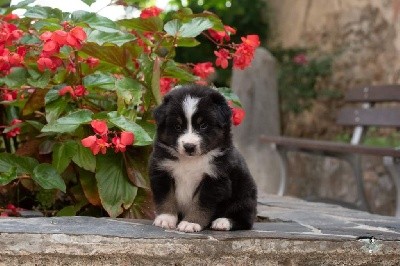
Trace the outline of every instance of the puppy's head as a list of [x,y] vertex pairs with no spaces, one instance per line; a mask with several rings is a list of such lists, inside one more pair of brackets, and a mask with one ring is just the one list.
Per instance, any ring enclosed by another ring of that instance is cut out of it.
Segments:
[[201,155],[218,148],[225,148],[231,144],[231,111],[224,97],[218,92],[208,87],[196,85],[186,85],[173,90],[165,96],[162,104],[154,110],[154,115],[157,125],[157,138],[156,140],[172,148],[181,155],[188,156],[196,156]]

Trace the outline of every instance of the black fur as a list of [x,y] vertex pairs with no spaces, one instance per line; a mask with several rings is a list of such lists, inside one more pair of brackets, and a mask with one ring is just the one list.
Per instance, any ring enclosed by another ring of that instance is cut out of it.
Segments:
[[[163,103],[153,112],[157,125],[157,134],[154,145],[154,149],[150,161],[150,174],[152,191],[158,214],[165,212],[178,216],[180,220],[188,220],[188,214],[179,209],[175,203],[174,193],[176,185],[172,173],[164,169],[159,165],[166,160],[179,160],[174,153],[177,149],[177,140],[186,126],[186,122],[182,106],[183,99],[188,95],[200,98],[192,120],[194,130],[201,136],[201,155],[206,154],[214,150],[218,149],[222,152],[213,158],[211,163],[216,170],[212,177],[203,172],[203,178],[194,193],[193,200],[195,197],[202,213],[200,221],[187,221],[200,224],[203,228],[210,225],[216,218],[228,218],[232,225],[231,230],[251,229],[256,215],[257,190],[253,179],[242,156],[232,144],[231,127],[231,110],[223,96],[215,90],[200,85],[187,85],[175,89],[165,96]],[[204,123],[208,126],[204,129],[200,128]],[[164,205],[169,199],[168,208]]]

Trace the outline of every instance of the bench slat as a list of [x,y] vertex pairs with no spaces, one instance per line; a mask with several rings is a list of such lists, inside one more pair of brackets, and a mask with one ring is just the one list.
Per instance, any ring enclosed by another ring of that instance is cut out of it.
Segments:
[[343,154],[350,153],[354,153],[370,155],[383,156],[400,157],[400,151],[392,148],[380,148],[361,145],[354,145],[336,142],[328,141],[322,141],[307,139],[301,139],[288,137],[274,136],[268,136],[264,135],[260,137],[261,141],[269,143],[275,143],[279,147],[294,151],[327,152],[339,153]]
[[341,125],[356,126],[371,126],[394,127],[400,127],[400,108],[371,108],[367,109],[359,108],[350,108],[346,107],[339,110],[337,117],[337,123]]
[[380,86],[365,86],[352,89],[347,91],[345,97],[345,101],[352,102],[383,102],[400,101],[400,85],[384,85]]

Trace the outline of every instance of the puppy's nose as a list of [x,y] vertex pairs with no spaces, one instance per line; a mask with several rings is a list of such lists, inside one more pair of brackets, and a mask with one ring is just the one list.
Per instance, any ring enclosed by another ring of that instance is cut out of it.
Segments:
[[186,153],[190,155],[194,153],[196,148],[196,145],[194,144],[189,143],[185,143],[183,146],[183,149],[184,147]]

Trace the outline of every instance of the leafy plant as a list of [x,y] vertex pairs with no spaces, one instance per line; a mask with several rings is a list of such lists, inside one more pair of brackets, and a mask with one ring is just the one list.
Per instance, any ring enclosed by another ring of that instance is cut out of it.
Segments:
[[[140,17],[113,21],[94,13],[79,11],[69,13],[48,7],[36,6],[26,7],[34,1],[26,0],[13,7],[1,9],[0,33],[0,81],[2,140],[0,158],[0,185],[16,184],[38,195],[34,198],[43,209],[58,206],[58,215],[93,214],[104,209],[109,216],[116,217],[127,211],[132,217],[142,217],[152,215],[150,208],[147,170],[147,162],[155,132],[152,110],[161,102],[162,98],[174,85],[195,82],[206,84],[208,78],[215,70],[212,62],[190,63],[179,63],[174,60],[179,47],[191,48],[198,45],[197,36],[204,35],[218,45],[218,49],[224,49],[224,55],[217,58],[228,62],[232,59],[234,67],[243,68],[249,65],[259,42],[258,36],[250,35],[241,38],[242,43],[230,43],[228,37],[232,34],[215,14],[208,12],[195,14],[188,8],[181,9],[163,18],[162,10],[152,7],[142,10]],[[228,88],[223,88],[224,95],[233,103],[234,123],[238,124],[244,116],[237,98]],[[11,12],[19,7],[27,10],[21,19]],[[212,35],[222,36],[222,40],[217,40]],[[85,0],[89,5],[95,1]],[[48,194],[42,190],[52,190]]]
[[272,51],[279,63],[278,87],[280,98],[280,108],[283,113],[291,112],[295,113],[299,113],[310,107],[312,100],[321,96],[325,97],[336,98],[341,95],[336,91],[328,88],[320,90],[317,90],[316,85],[318,80],[322,78],[330,75],[332,60],[330,56],[314,57],[308,57],[305,50],[293,49],[276,49]]

